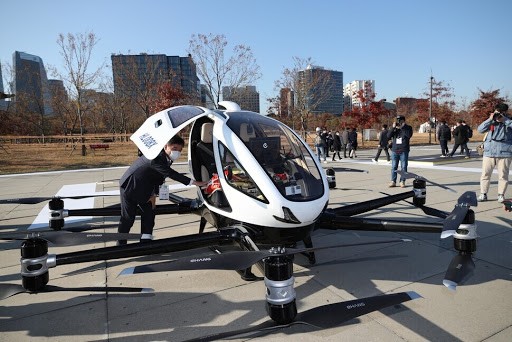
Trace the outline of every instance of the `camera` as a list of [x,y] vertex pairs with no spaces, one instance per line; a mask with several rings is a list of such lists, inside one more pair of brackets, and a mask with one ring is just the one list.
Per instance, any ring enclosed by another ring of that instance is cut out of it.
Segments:
[[491,120],[495,121],[501,117],[502,115],[500,112],[496,111],[495,110],[493,117],[493,119]]

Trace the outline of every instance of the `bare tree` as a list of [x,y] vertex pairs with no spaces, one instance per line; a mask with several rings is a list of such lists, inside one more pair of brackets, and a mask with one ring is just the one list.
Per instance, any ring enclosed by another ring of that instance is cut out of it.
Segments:
[[92,87],[100,78],[104,68],[104,63],[95,70],[90,71],[90,63],[93,49],[97,44],[99,40],[93,32],[83,33],[73,34],[69,33],[65,36],[60,33],[57,40],[63,60],[63,66],[65,70],[65,74],[59,76],[64,82],[67,88],[76,112],[80,129],[80,137],[82,144],[82,156],[86,156],[86,151],[84,135],[84,125],[85,103],[83,97],[83,91]]
[[225,35],[213,35],[193,34],[189,43],[189,51],[196,65],[198,76],[206,86],[209,93],[208,95],[216,108],[221,97],[223,87],[229,87],[233,90],[252,84],[261,77],[259,66],[257,64],[250,47],[243,45],[237,45],[233,48],[233,52],[229,56],[225,51],[228,44]]
[[[430,117],[429,109],[430,103],[426,101],[418,102],[417,109],[418,118],[421,123],[430,121],[430,119],[434,120],[433,124],[438,121],[446,120],[448,123],[455,113],[454,89],[449,83],[441,80],[439,81],[432,77],[430,87],[422,94],[426,98],[430,98],[430,94],[432,94],[432,117]],[[431,86],[432,92],[430,90]]]

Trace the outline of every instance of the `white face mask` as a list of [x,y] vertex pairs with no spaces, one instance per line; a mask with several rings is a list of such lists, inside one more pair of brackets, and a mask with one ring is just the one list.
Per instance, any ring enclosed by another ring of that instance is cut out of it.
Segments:
[[174,150],[169,153],[169,158],[173,161],[177,160],[180,157],[181,153],[180,151],[174,151]]

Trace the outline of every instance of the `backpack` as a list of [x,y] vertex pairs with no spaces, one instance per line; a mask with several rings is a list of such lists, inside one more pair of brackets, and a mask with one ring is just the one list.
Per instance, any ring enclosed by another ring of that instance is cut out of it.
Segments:
[[321,138],[319,134],[317,134],[314,141],[315,147],[321,146]]
[[467,133],[468,138],[472,138],[473,134],[473,130],[468,126],[467,127],[468,135]]

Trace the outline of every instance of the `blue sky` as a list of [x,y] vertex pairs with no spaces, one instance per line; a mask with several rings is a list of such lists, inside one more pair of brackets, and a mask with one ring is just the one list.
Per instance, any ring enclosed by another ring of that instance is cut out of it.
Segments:
[[40,56],[47,66],[52,65],[62,70],[63,63],[56,41],[59,33],[83,33],[93,31],[100,40],[94,51],[91,69],[106,61],[109,65],[111,53],[155,53],[186,56],[191,34],[224,34],[229,42],[228,51],[236,44],[245,44],[252,48],[263,77],[255,84],[260,93],[261,111],[266,109],[266,98],[277,95],[273,82],[280,78],[284,67],[293,67],[292,57],[310,58],[319,66],[344,72],[344,83],[359,79],[374,79],[376,84],[377,99],[385,98],[389,101],[402,96],[420,97],[427,90],[430,74],[452,86],[458,102],[470,102],[478,97],[478,89],[487,90],[500,89],[501,95],[512,97],[512,23],[512,0],[447,0],[416,1],[412,0],[320,1],[282,0],[234,1],[222,0],[210,1],[186,0],[62,1],[11,1],[1,0],[0,24],[0,62],[12,64],[12,53],[16,50]]

